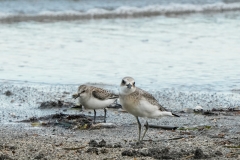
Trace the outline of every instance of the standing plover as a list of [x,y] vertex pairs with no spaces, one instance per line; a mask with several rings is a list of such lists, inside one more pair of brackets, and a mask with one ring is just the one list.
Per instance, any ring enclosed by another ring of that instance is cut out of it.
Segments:
[[106,122],[106,107],[115,102],[118,97],[119,96],[115,94],[110,92],[110,91],[100,88],[92,86],[86,85],[80,85],[78,89],[78,93],[74,94],[73,97],[75,99],[79,97],[79,103],[84,106],[85,109],[93,109],[94,111],[94,122],[95,124],[96,116],[96,110],[94,109],[104,109],[104,122]]
[[[158,103],[158,102],[152,95],[145,91],[135,86],[135,80],[131,77],[124,77],[120,85],[120,96],[119,94],[120,103],[126,111],[127,111],[136,117],[138,125],[139,132],[139,136],[138,140],[140,141],[141,131],[141,124],[138,117],[155,118],[160,118],[164,116],[174,116],[179,117],[179,116],[168,111]],[[146,120],[146,124],[145,126],[146,128],[141,140],[143,140],[144,137],[148,129],[148,123]]]

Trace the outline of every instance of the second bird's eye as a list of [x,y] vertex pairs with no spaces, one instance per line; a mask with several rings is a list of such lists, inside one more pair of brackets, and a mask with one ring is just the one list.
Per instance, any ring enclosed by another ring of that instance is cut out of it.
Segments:
[[84,93],[86,91],[84,90],[80,93]]
[[126,83],[123,79],[122,82],[122,84],[125,84]]

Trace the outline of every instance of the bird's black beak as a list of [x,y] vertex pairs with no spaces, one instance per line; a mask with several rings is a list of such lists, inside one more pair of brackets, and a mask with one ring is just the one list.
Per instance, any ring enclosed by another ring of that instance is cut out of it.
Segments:
[[127,86],[127,88],[131,89],[132,85],[129,83]]
[[79,95],[81,94],[77,93],[73,95],[72,94],[72,98],[76,99],[77,98],[81,96]]

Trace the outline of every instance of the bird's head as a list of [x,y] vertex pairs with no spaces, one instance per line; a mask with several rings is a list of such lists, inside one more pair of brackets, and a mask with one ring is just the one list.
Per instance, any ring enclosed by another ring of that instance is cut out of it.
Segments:
[[86,85],[83,85],[79,86],[78,90],[78,94],[80,98],[82,98],[87,97],[89,90],[87,86]]
[[136,90],[135,84],[135,80],[131,77],[124,77],[121,82],[120,87],[120,93],[123,94],[127,95],[130,94]]

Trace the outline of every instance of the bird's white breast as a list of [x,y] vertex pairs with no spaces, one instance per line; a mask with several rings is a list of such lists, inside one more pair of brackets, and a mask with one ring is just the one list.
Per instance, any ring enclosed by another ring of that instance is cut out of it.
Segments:
[[87,100],[83,101],[80,100],[80,103],[87,109],[100,109],[105,108],[111,104],[114,103],[115,99],[112,99],[100,100],[96,98],[92,97]]
[[156,105],[154,105],[149,102],[144,98],[142,98],[136,103],[135,103],[127,98],[120,98],[120,102],[124,109],[135,116],[141,117],[154,118],[158,118],[162,117],[165,113],[160,111],[158,106]]

